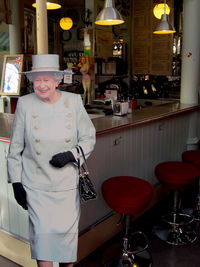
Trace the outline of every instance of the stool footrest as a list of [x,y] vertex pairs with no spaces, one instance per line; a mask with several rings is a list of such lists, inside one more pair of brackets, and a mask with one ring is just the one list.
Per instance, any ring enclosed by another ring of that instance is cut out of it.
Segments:
[[193,216],[189,215],[190,214],[178,213],[172,213],[162,216],[162,220],[168,223],[173,226],[181,226],[189,224],[194,220]]
[[169,233],[167,241],[166,242],[173,245],[183,245],[192,243],[196,240],[197,236],[195,232],[193,231],[184,231],[180,228],[177,228],[174,232],[173,230]]
[[127,252],[131,254],[136,254],[141,252],[145,250],[146,248],[147,250],[148,244],[148,240],[146,236],[143,232],[139,231],[132,233],[129,237],[129,244]]

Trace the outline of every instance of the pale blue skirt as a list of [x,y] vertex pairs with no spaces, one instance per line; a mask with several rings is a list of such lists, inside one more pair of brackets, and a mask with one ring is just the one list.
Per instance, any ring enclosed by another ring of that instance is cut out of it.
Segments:
[[76,262],[77,258],[78,232],[78,227],[80,215],[80,202],[78,189],[69,190],[60,192],[54,192],[42,191],[28,188],[25,186],[27,194],[27,198],[29,218],[30,239],[31,253],[31,257],[34,259],[47,261],[68,263],[72,262]]

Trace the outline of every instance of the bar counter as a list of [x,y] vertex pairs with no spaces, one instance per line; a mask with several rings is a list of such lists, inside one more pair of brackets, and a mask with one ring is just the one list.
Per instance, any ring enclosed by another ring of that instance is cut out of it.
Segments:
[[[160,162],[170,160],[181,160],[181,155],[183,151],[187,149],[188,141],[195,134],[200,137],[200,105],[183,105],[176,101],[167,101],[170,103],[165,103],[137,110],[123,117],[111,115],[93,119],[92,120],[97,132],[97,140],[95,148],[92,154],[87,161],[91,177],[96,187],[98,194],[98,199],[87,203],[82,203],[80,226],[78,258],[80,260],[96,249],[122,229],[115,224],[119,219],[119,214],[115,214],[107,205],[104,200],[101,193],[101,183],[110,177],[123,175],[139,177],[148,181],[154,186],[155,190],[152,201],[146,209],[147,210],[153,206],[159,201],[168,193],[161,188],[154,174],[154,167]],[[6,161],[9,145],[13,119],[14,115],[0,113],[0,151],[1,173],[0,201],[1,205],[0,214],[0,237],[2,241],[0,245],[0,254],[23,266],[36,266],[36,262],[30,259],[29,237],[28,230],[28,214],[15,202],[11,184],[7,184],[7,172]]]
[[149,107],[144,108],[140,110],[135,110],[130,114],[128,114],[124,116],[107,116],[95,119],[93,119],[93,123],[95,127],[97,132],[97,136],[103,134],[130,127],[136,126],[150,122],[182,114],[195,111],[196,110],[200,110],[200,105],[196,105],[180,104],[179,101],[173,100],[172,99],[171,103],[167,103],[161,104],[155,106]]

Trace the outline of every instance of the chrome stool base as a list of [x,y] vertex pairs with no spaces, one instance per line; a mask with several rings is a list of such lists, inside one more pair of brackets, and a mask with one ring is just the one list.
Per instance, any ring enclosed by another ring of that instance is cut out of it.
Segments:
[[176,228],[178,229],[171,230],[168,235],[168,237],[166,241],[168,244],[175,245],[184,245],[192,243],[197,239],[197,236],[195,232],[193,231],[183,231],[182,228]]
[[171,227],[170,229],[160,228],[154,228],[153,232],[162,240],[172,245],[184,245],[192,243],[197,239],[197,236],[195,232],[184,229],[184,226],[189,225],[194,221],[194,217],[188,214],[178,213],[170,213],[172,214],[163,215],[162,220],[172,226]]
[[[130,237],[124,237],[123,240],[123,245],[114,246],[110,247],[110,251],[107,250],[107,255],[104,255],[104,266],[107,267],[151,267],[152,265],[152,258],[150,253],[146,250],[148,246],[148,240],[144,233],[139,231],[133,233],[128,236]],[[112,255],[112,251],[115,251],[115,255]],[[109,260],[108,258],[108,254],[111,254],[109,255]]]
[[176,227],[171,229],[167,229],[163,227],[154,227],[153,232],[157,237],[169,244],[174,245],[184,245],[193,243],[197,238],[197,236],[195,232],[193,231],[187,231],[180,227]]
[[139,252],[139,253],[134,255],[132,254],[128,255],[127,257],[123,256],[120,258],[114,258],[109,261],[103,265],[106,267],[143,267],[152,267],[152,259],[150,254],[147,250],[143,250],[145,251]]

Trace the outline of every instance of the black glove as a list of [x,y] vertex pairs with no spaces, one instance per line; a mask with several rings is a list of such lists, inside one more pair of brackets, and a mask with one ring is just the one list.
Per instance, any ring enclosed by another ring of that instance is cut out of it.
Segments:
[[48,162],[55,167],[61,168],[65,166],[67,163],[72,162],[76,162],[76,159],[74,157],[72,152],[70,151],[66,151],[68,152],[59,153],[53,156],[51,160]]
[[18,204],[22,206],[23,208],[23,209],[27,210],[28,209],[27,205],[26,192],[22,184],[23,183],[17,182],[12,184],[15,198]]

